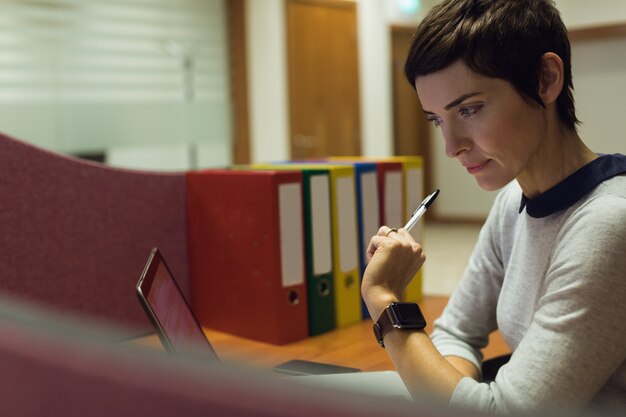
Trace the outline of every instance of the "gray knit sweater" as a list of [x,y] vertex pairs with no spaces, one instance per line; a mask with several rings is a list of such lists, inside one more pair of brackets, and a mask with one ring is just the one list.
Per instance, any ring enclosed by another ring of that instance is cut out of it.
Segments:
[[525,199],[517,182],[513,182],[500,192],[484,226],[465,273],[443,314],[435,323],[432,340],[442,354],[462,357],[474,363],[479,369],[482,358],[480,351],[487,343],[489,333],[498,329],[513,353],[510,362],[501,368],[494,383],[486,384],[464,377],[454,391],[450,404],[503,412],[549,407],[583,407],[598,403],[626,406],[626,158],[622,155],[606,155],[599,158],[536,199]]

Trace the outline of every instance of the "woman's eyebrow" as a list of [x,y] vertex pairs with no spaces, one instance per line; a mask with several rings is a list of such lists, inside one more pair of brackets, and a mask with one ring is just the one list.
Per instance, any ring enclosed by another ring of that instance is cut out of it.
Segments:
[[[471,92],[473,93],[464,94],[455,99],[444,107],[446,109],[444,110],[449,110],[455,106],[459,105],[460,104],[467,99],[480,94],[483,92]],[[427,110],[423,110],[425,114],[431,115],[435,114],[432,112]]]
[[470,93],[462,95],[451,102],[445,106],[445,110],[448,110],[457,105],[461,103],[467,99],[482,93],[480,92],[472,92],[474,93]]

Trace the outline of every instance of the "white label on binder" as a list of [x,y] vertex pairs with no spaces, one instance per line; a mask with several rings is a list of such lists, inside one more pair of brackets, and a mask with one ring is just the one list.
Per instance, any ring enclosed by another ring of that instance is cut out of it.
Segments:
[[376,172],[365,172],[361,174],[361,203],[362,225],[363,239],[361,251],[362,256],[366,259],[367,250],[371,237],[377,234],[379,227],[380,217],[378,188]]
[[279,215],[282,285],[287,287],[304,283],[304,261],[303,238],[302,200],[301,189],[301,184],[297,183],[279,185]]
[[354,176],[338,177],[336,190],[338,231],[339,253],[339,267],[341,272],[348,272],[356,268],[358,264],[358,250],[356,222],[356,205]]
[[315,276],[331,272],[332,268],[332,252],[330,198],[329,179],[328,173],[323,175],[314,175],[310,177],[310,184],[311,224],[312,234],[311,239],[313,256],[313,273]]
[[387,172],[385,176],[385,192],[384,190],[385,217],[384,222],[386,226],[399,228],[404,226],[403,204],[402,203],[403,189],[402,172]]
[[[423,186],[422,169],[418,168],[412,168],[407,171],[407,213],[407,217],[406,221],[408,221],[410,217],[424,198]],[[411,234],[413,238],[419,241],[419,234],[422,228],[423,220],[418,225],[411,230]]]

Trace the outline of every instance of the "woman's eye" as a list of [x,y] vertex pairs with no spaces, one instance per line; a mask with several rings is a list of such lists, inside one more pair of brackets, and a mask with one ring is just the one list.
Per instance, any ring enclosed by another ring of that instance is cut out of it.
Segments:
[[[484,104],[475,105],[464,107],[458,108],[458,113],[462,118],[466,119],[471,117],[481,110]],[[443,120],[439,116],[433,115],[427,115],[427,121],[433,123],[437,127],[442,126]]]
[[464,118],[468,118],[472,116],[478,112],[482,107],[482,105],[476,105],[478,106],[464,107],[460,108],[459,110],[459,114]]
[[432,123],[436,126],[434,127],[439,127],[441,124],[441,120],[439,117],[433,116],[429,116],[428,118],[427,116],[427,121]]

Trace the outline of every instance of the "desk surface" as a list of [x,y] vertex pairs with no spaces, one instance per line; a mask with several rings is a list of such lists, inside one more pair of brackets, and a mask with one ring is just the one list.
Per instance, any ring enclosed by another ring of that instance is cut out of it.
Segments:
[[[204,329],[206,334],[221,360],[225,362],[234,362],[248,366],[263,368],[267,369],[292,359],[301,359],[359,368],[366,371],[392,370],[394,368],[384,349],[378,346],[373,336],[371,319],[364,321],[296,342],[281,346],[273,345],[246,339],[210,329]],[[429,324],[426,332],[431,332],[433,320],[438,317],[445,306],[448,298],[443,297],[428,296],[419,304]],[[485,349],[484,354],[486,359],[510,352],[497,332],[491,335],[489,346]],[[154,335],[146,339],[143,343],[154,345],[160,343]]]

